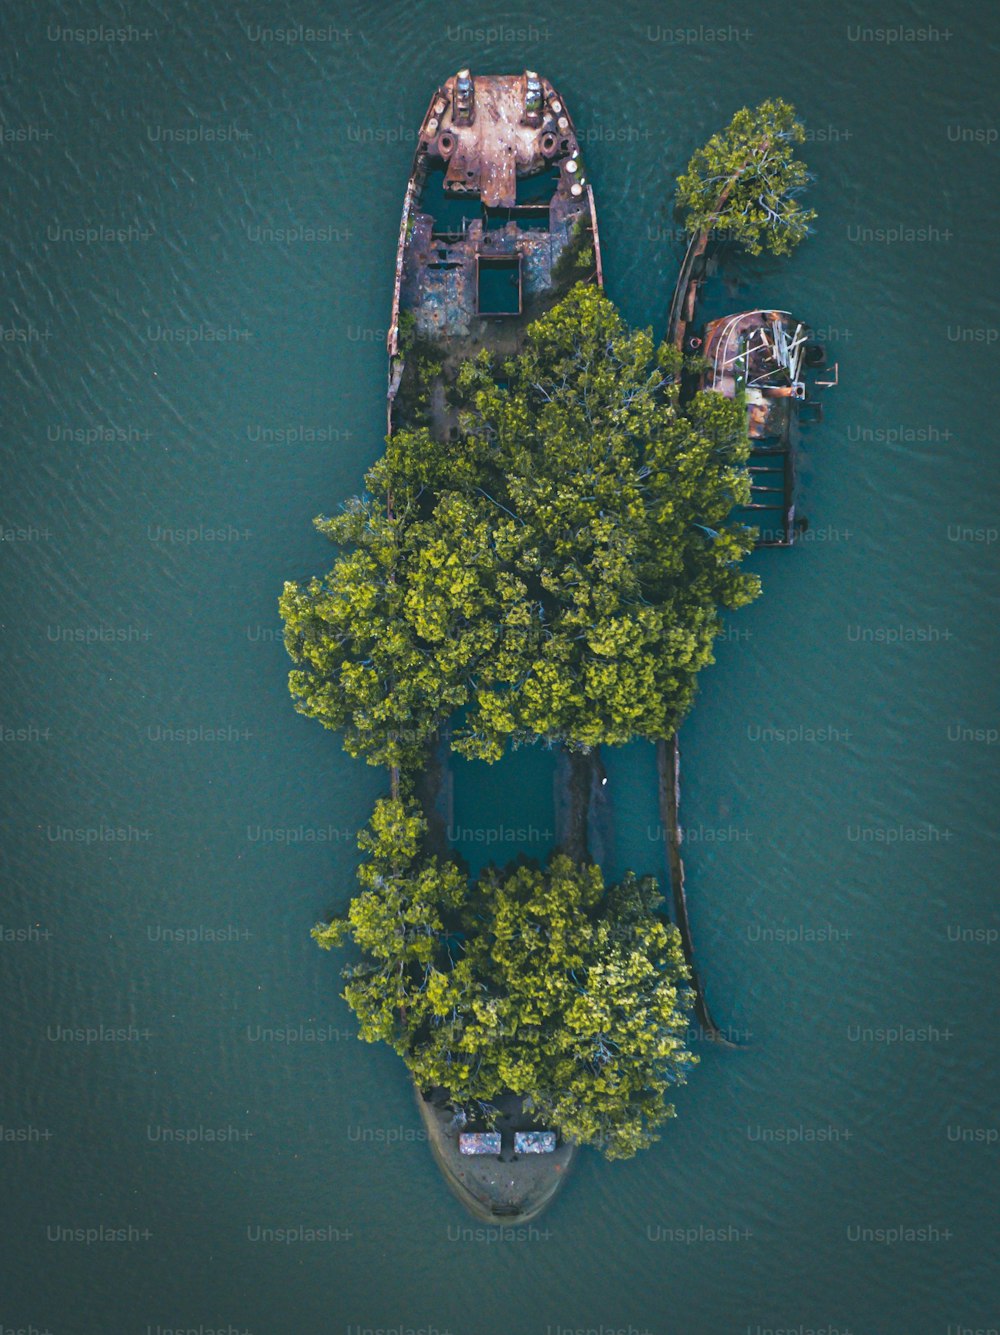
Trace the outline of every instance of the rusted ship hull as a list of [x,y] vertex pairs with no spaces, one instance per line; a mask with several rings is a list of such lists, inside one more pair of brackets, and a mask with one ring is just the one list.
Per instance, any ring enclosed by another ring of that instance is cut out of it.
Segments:
[[[520,75],[477,76],[461,70],[437,90],[424,116],[402,209],[389,332],[388,431],[423,425],[442,442],[459,426],[447,392],[463,362],[485,348],[502,356],[517,353],[529,324],[582,280],[604,286],[594,197],[570,115],[553,85],[530,70]],[[480,1153],[485,1125],[451,1104],[446,1091],[416,1091],[435,1159],[455,1194],[477,1218],[508,1226],[532,1220],[558,1191],[576,1154],[575,1145],[561,1143],[548,1153],[517,1153],[525,1132],[541,1130],[516,1096],[498,1091],[500,1152]],[[431,756],[419,786],[433,846],[447,853],[441,810],[449,774],[445,756]]]
[[[401,320],[409,317],[412,339],[432,344],[446,359],[441,379],[446,384],[462,361],[485,346],[507,354],[519,349],[526,326],[582,278],[603,285],[600,244],[594,199],[571,118],[553,85],[529,71],[517,76],[472,76],[463,71],[447,80],[433,96],[422,124],[402,210],[387,344],[389,357],[388,429],[411,423],[408,394],[407,339],[401,336]],[[441,435],[453,427],[438,395],[430,427]],[[588,265],[574,265],[574,251],[593,255]]]

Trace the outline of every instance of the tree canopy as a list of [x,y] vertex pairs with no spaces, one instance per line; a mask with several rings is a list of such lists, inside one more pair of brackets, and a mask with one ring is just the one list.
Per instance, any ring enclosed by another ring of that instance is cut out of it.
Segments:
[[420,855],[423,820],[415,803],[403,798],[381,800],[360,843],[371,855],[360,871],[364,891],[352,903],[346,917],[313,929],[314,938],[327,949],[350,937],[363,953],[363,963],[347,966],[345,996],[359,1018],[362,1038],[389,1042],[405,1060],[421,1087],[445,1086],[458,1103],[487,1102],[504,1089],[523,1096],[536,1115],[579,1144],[594,1144],[610,1158],[627,1157],[655,1140],[654,1129],[675,1112],[664,1096],[696,1061],[683,1042],[692,998],[677,930],[656,912],[660,897],[654,880],[627,875],[618,885],[606,887],[600,870],[555,855],[543,871],[523,864],[503,873],[491,868],[471,887],[453,862]]
[[731,509],[749,498],[745,417],[740,406],[716,394],[700,393],[684,408],[679,404],[679,355],[668,345],[655,346],[649,330],[630,330],[611,302],[595,287],[578,283],[563,301],[529,327],[523,351],[497,367],[486,352],[461,368],[456,389],[461,402],[458,439],[440,444],[426,427],[396,432],[366,478],[368,494],[317,526],[343,550],[328,576],[286,586],[281,602],[287,648],[296,664],[289,683],[297,708],[344,734],[347,751],[378,764],[415,764],[426,741],[459,709],[465,712],[451,745],[464,755],[495,761],[509,746],[541,738],[577,748],[671,735],[691,706],[698,670],[711,660],[719,607],[736,608],[757,596],[759,582],[737,568],[752,543],[745,527],[726,524]]
[[803,208],[797,197],[810,179],[805,164],[795,157],[794,146],[805,139],[805,130],[790,104],[780,99],[763,101],[755,110],[739,109],[725,130],[715,134],[691,159],[685,173],[678,179],[677,202],[689,231],[714,230],[726,233],[755,255],[767,250],[777,255],[789,253],[809,232],[809,223],[817,216],[814,210]]

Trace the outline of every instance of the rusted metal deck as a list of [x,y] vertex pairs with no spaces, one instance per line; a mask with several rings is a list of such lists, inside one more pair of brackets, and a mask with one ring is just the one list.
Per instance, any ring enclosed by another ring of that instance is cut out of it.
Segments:
[[[558,92],[538,74],[473,76],[465,69],[447,80],[435,93],[423,121],[404,202],[399,234],[391,319],[387,341],[390,363],[388,402],[388,429],[406,419],[406,341],[400,339],[400,316],[409,313],[415,338],[432,342],[446,361],[441,380],[446,385],[460,362],[486,346],[502,354],[517,352],[528,324],[583,277],[602,286],[600,247],[594,202],[573,124]],[[437,434],[449,430],[447,418],[431,423]],[[574,265],[575,253],[586,262]]]

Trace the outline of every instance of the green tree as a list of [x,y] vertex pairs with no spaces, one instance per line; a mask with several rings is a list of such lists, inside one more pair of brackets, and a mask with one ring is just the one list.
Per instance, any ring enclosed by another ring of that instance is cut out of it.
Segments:
[[766,100],[752,111],[746,107],[737,112],[726,129],[714,135],[691,159],[685,173],[678,179],[677,202],[690,232],[717,230],[732,236],[754,255],[766,249],[777,255],[789,253],[809,232],[809,223],[817,216],[814,210],[803,208],[797,197],[810,179],[805,164],[795,157],[795,146],[805,139],[805,131],[792,106],[781,99]]
[[368,1042],[384,1041],[408,1058],[418,1035],[431,1020],[440,970],[449,957],[447,938],[468,895],[467,879],[455,863],[417,856],[427,826],[413,798],[379,799],[368,827],[359,837],[359,846],[371,855],[358,870],[363,891],[351,901],[347,915],[314,926],[312,936],[323,949],[331,949],[349,936],[366,956],[362,963],[345,968],[345,997],[360,1020],[360,1036]]
[[679,404],[680,356],[669,344],[656,347],[648,330],[630,330],[611,302],[596,287],[581,284],[529,329],[523,352],[496,369],[486,353],[461,368],[458,387],[465,396],[464,434],[481,465],[482,493],[491,507],[498,556],[525,589],[537,633],[526,637],[520,674],[494,682],[481,672],[476,704],[454,746],[467,755],[493,759],[504,732],[521,742],[537,736],[578,748],[666,736],[675,730],[692,702],[697,673],[711,658],[711,645],[721,626],[716,606],[739,607],[757,595],[759,582],[736,568],[751,544],[745,527],[725,525],[732,507],[749,499],[745,420],[738,408],[718,395],[699,395],[688,409]]
[[444,1085],[458,1103],[488,1102],[505,1090],[522,1095],[538,1116],[578,1143],[596,1145],[610,1158],[627,1157],[655,1140],[655,1128],[675,1113],[665,1096],[696,1061],[683,1042],[691,999],[678,932],[656,912],[660,897],[654,880],[627,875],[620,884],[606,889],[600,870],[556,855],[544,872],[524,865],[505,874],[491,869],[470,889],[454,865],[417,856],[412,815],[400,804],[381,803],[367,839],[373,856],[362,872],[367,889],[352,904],[347,918],[313,929],[319,944],[329,946],[350,935],[365,955],[364,963],[347,968],[345,997],[358,1015],[363,1039],[388,1041],[404,1058],[421,1087]]
[[691,705],[698,671],[710,660],[721,607],[736,608],[757,595],[758,581],[737,568],[750,543],[746,528],[726,525],[731,507],[749,499],[745,422],[737,406],[716,395],[699,395],[688,408],[679,403],[680,356],[670,345],[655,346],[649,330],[630,330],[611,302],[591,284],[577,284],[562,302],[530,326],[522,353],[497,367],[485,353],[461,368],[456,389],[463,405],[459,440],[439,443],[426,428],[396,433],[366,479],[369,491],[337,517],[316,523],[342,550],[328,577],[286,586],[281,600],[296,708],[344,734],[345,749],[379,764],[414,766],[442,721],[463,710],[452,745],[464,755],[495,761],[509,746],[539,739],[578,748],[670,735]]
[[286,583],[279,605],[285,624],[285,646],[297,666],[288,679],[296,709],[344,735],[345,750],[374,764],[414,766],[442,721],[469,702],[476,667],[485,660],[502,665],[511,642],[519,646],[528,617],[523,584],[496,564],[490,527],[472,502],[455,491],[440,494],[426,518],[419,518],[418,495],[401,486],[405,507],[388,518],[383,497],[354,501],[340,517],[317,520],[318,528],[345,549],[328,575],[303,584]]

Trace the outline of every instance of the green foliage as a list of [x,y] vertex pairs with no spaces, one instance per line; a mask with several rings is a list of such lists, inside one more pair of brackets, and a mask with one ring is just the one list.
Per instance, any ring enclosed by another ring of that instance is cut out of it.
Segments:
[[758,581],[737,568],[750,543],[746,528],[726,525],[728,513],[749,498],[745,425],[740,409],[717,394],[700,394],[687,409],[678,404],[681,357],[671,345],[655,346],[649,330],[630,331],[610,301],[592,285],[578,284],[562,302],[530,326],[523,351],[497,369],[485,352],[460,368],[456,386],[463,403],[461,439],[440,444],[426,427],[396,432],[366,478],[370,494],[316,525],[344,550],[326,578],[286,586],[281,601],[286,646],[296,665],[289,683],[298,710],[343,733],[346,750],[377,764],[415,765],[441,723],[460,709],[466,712],[452,746],[466,756],[496,760],[509,745],[544,739],[577,748],[671,735],[691,706],[698,670],[711,660],[719,607],[737,608],[757,595]]
[[656,913],[659,897],[654,880],[629,875],[617,886],[605,888],[600,870],[556,855],[545,872],[521,865],[506,876],[492,869],[471,889],[454,864],[416,856],[422,821],[404,802],[382,801],[362,842],[372,855],[362,869],[363,893],[352,902],[347,918],[312,930],[319,944],[328,948],[350,935],[365,960],[346,969],[345,998],[358,1015],[363,1039],[387,1041],[404,1057],[420,1086],[444,1085],[459,1102],[488,1101],[503,1089],[524,1096],[538,1116],[578,1143],[597,1145],[609,1158],[628,1157],[655,1139],[654,1129],[675,1112],[664,1096],[696,1060],[683,1045],[691,996],[677,930]]
[[554,285],[561,287],[577,281],[586,281],[595,268],[595,259],[592,226],[582,214],[575,220],[566,245],[558,256],[553,267],[552,278]]
[[795,157],[794,146],[805,139],[805,130],[791,105],[779,99],[763,101],[754,111],[744,108],[737,112],[725,130],[715,134],[691,159],[686,172],[678,179],[677,202],[690,232],[713,229],[729,234],[755,256],[766,249],[777,255],[789,253],[807,234],[816,211],[804,209],[797,198],[810,178],[804,163]]
[[399,310],[397,325],[398,333],[398,354],[405,356],[411,349],[416,339],[417,333],[416,318],[412,311],[406,310]]
[[[578,748],[665,736],[675,730],[692,702],[697,671],[711,659],[711,643],[720,626],[715,606],[736,607],[756,596],[757,582],[735,568],[750,543],[742,527],[724,527],[731,507],[750,498],[743,419],[721,395],[700,396],[691,412],[678,407],[680,354],[669,345],[655,346],[648,330],[630,331],[610,301],[593,286],[577,285],[563,302],[531,326],[522,354],[504,364],[502,388],[486,355],[463,367],[458,383],[470,406],[462,421],[474,455],[483,462],[483,488],[493,508],[497,553],[527,589],[535,634],[527,636],[519,677],[495,684],[481,672],[477,704],[455,746],[464,754],[492,758],[505,731],[520,742],[538,735]],[[706,541],[705,527],[721,530],[717,539]]]
[[358,871],[364,891],[351,902],[346,918],[313,928],[313,937],[324,947],[329,933],[335,945],[348,934],[367,957],[362,964],[347,968],[344,996],[359,1017],[361,1038],[371,1042],[384,1041],[408,1058],[413,1036],[426,1022],[429,998],[437,994],[443,959],[448,957],[447,937],[449,926],[467,898],[467,879],[455,863],[431,858],[418,861],[417,848],[426,826],[415,802],[388,798],[379,802],[367,831],[361,834],[358,844],[372,856]]
[[419,516],[418,494],[401,486],[403,508],[390,519],[377,499],[356,502],[335,519],[317,521],[317,526],[339,544],[353,544],[324,579],[314,578],[305,585],[286,584],[279,605],[285,624],[285,647],[298,666],[288,679],[297,710],[344,734],[344,748],[353,756],[365,755],[371,764],[414,766],[442,720],[469,701],[475,669],[485,658],[502,665],[509,640],[518,638],[517,624],[524,620],[524,590],[513,576],[497,567],[488,523],[471,501],[458,492],[443,492],[424,519]]

